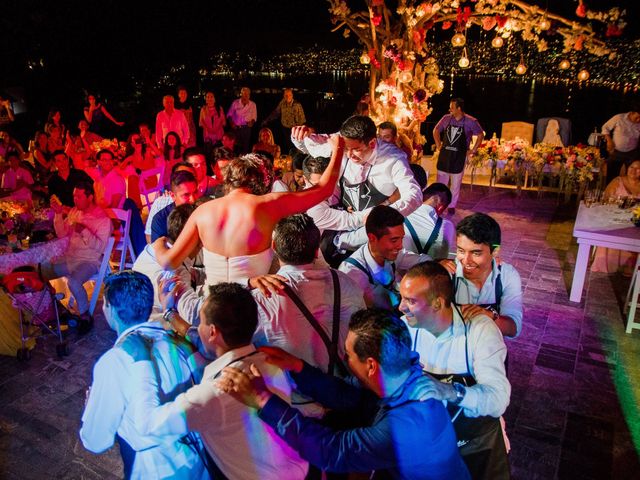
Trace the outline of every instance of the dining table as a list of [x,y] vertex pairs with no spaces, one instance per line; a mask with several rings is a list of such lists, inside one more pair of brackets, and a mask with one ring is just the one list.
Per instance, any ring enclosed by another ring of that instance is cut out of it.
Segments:
[[569,301],[578,303],[581,301],[585,278],[592,248],[597,246],[626,251],[640,253],[640,228],[636,226],[632,220],[632,209],[622,209],[614,204],[597,204],[587,207],[583,201],[579,206],[578,212],[574,226],[573,235],[576,239],[579,246],[574,271]]

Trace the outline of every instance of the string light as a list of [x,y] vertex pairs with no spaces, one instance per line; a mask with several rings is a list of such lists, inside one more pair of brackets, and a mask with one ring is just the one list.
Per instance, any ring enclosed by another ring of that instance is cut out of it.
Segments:
[[590,76],[589,72],[585,69],[581,69],[577,76],[578,80],[582,82],[588,80]]
[[566,70],[570,68],[571,64],[568,59],[564,59],[560,62],[559,67],[562,70]]

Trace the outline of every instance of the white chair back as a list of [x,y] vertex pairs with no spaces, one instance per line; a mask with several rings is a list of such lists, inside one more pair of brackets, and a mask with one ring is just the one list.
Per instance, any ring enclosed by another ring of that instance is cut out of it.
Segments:
[[502,123],[501,138],[503,140],[513,140],[517,137],[527,141],[531,145],[533,141],[534,129],[534,125],[530,123],[524,122],[516,121],[514,122],[508,122]]
[[[150,209],[153,202],[161,193],[163,188],[162,182],[164,167],[157,167],[141,172],[139,180],[139,186],[141,197],[143,197],[143,207]],[[153,181],[154,176],[155,178],[155,186],[153,186]],[[149,186],[150,183],[152,186]]]
[[105,247],[101,263],[98,272],[89,279],[95,283],[90,302],[89,311],[90,315],[93,315],[99,296],[103,281],[107,273],[111,271],[110,262],[111,253],[112,253],[115,242],[115,236],[110,236]]
[[[111,219],[120,221],[119,236],[114,246],[114,250],[121,252],[119,266],[119,271],[124,270],[125,266],[131,267],[136,258],[130,239],[129,230],[130,232],[131,215],[131,211],[115,208],[106,209],[107,214]],[[131,259],[131,263],[126,263],[127,250],[129,252]],[[114,230],[114,235],[117,236],[116,232]]]

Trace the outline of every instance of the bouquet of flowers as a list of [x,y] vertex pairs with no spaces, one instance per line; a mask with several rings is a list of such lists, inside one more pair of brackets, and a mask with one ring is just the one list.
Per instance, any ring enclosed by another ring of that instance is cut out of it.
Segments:
[[116,157],[120,159],[124,158],[126,154],[126,142],[119,142],[116,138],[112,139],[114,140],[104,139],[98,142],[93,142],[90,147],[94,155],[100,151],[106,149],[111,151],[114,155]]

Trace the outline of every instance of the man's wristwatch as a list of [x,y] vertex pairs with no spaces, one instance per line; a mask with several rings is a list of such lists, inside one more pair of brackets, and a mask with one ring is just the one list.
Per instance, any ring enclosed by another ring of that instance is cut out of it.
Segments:
[[459,383],[455,382],[452,385],[456,393],[456,398],[452,403],[455,405],[459,405],[463,400],[465,398],[466,390],[465,386]]
[[487,307],[486,310],[491,313],[493,320],[495,321],[499,318],[500,314],[499,313],[496,309],[492,307]]
[[169,308],[163,315],[163,319],[167,322],[171,323],[171,318],[174,314],[178,314],[178,313],[177,309],[173,308]]

